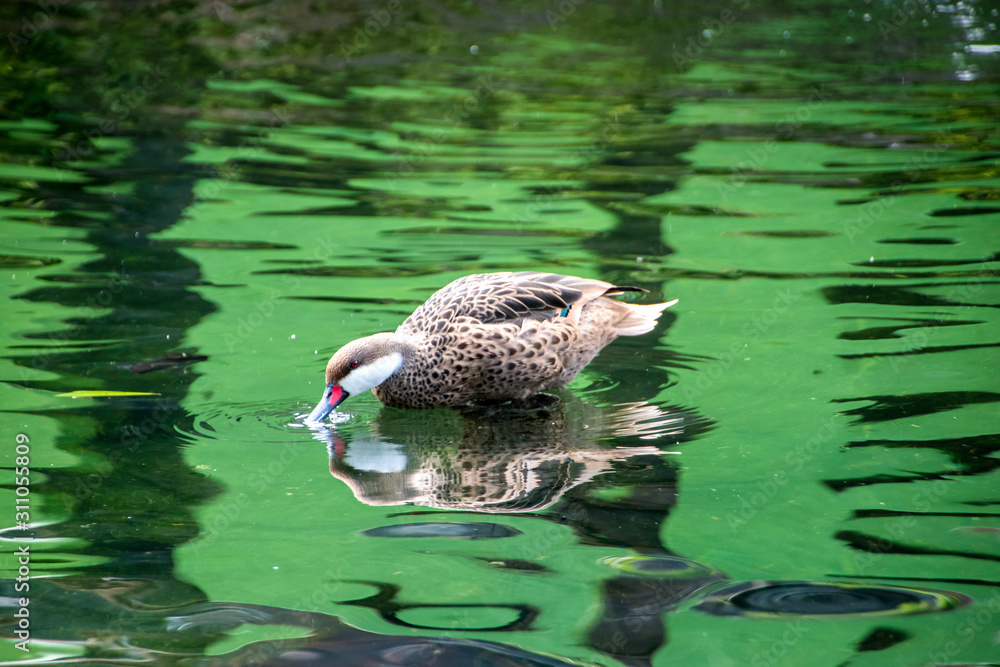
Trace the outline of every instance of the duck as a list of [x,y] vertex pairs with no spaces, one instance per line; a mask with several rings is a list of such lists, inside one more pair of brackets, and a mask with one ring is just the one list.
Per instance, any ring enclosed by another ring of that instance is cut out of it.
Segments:
[[638,336],[652,331],[661,313],[678,301],[640,305],[609,298],[627,292],[648,292],[640,287],[618,286],[600,280],[543,272],[521,271],[475,274],[461,277],[435,292],[393,332],[378,333],[347,343],[330,358],[325,371],[325,390],[319,403],[306,420],[320,423],[346,399],[370,390],[383,405],[399,408],[461,407],[483,403],[521,400],[544,391],[564,387],[607,345],[619,336]]

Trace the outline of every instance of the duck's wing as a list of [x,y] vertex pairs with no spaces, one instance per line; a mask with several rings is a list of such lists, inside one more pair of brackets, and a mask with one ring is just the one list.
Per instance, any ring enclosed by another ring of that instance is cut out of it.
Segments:
[[640,288],[615,286],[602,281],[540,272],[476,274],[458,279],[435,293],[399,327],[398,332],[411,334],[439,332],[460,318],[464,320],[487,324],[533,319],[546,320],[561,316],[574,318],[585,303],[605,295],[629,291],[645,291]]

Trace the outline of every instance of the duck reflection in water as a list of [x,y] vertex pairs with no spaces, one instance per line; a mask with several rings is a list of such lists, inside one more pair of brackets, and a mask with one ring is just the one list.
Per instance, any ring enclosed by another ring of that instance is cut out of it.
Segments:
[[543,394],[521,401],[456,410],[403,410],[384,408],[362,433],[353,436],[347,429],[324,428],[316,434],[329,443],[331,474],[349,486],[359,501],[373,506],[413,504],[435,508],[495,513],[535,512],[554,505],[566,491],[612,469],[612,463],[640,455],[661,455],[671,446],[691,438],[704,427],[704,420],[689,411],[664,409],[648,403],[636,402],[603,407],[581,401],[568,392],[561,395]]

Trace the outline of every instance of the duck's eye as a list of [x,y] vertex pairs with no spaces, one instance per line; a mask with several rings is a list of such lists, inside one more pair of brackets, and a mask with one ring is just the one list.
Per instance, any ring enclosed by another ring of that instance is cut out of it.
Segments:
[[356,369],[360,366],[360,362],[357,360],[354,360],[350,361],[349,365],[352,370]]

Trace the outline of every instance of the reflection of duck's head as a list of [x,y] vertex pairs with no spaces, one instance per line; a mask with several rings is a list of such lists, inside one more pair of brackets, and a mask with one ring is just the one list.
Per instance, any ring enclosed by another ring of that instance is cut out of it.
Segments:
[[[482,512],[533,512],[554,504],[566,491],[612,469],[612,463],[640,455],[658,455],[664,452],[649,441],[663,436],[672,444],[689,439],[704,427],[704,421],[689,412],[667,412],[649,404],[602,407],[584,404],[569,394],[562,405],[556,397],[533,401],[533,407],[504,405],[463,411],[440,410],[424,411],[385,410],[356,437],[344,432],[340,447],[331,448],[330,473],[347,484],[358,499],[369,505],[413,504],[439,508],[471,510]],[[631,446],[610,447],[602,443],[609,438]]]
[[326,388],[321,401],[309,416],[309,421],[321,421],[348,396],[370,390],[386,405],[409,408],[459,407],[474,401],[521,399],[549,389],[565,386],[608,344],[618,336],[636,336],[652,331],[661,312],[675,302],[644,305],[627,304],[608,297],[625,292],[646,292],[641,288],[617,286],[597,280],[534,272],[477,274],[460,278],[435,293],[392,333],[382,333],[353,341],[333,355],[326,369]]

